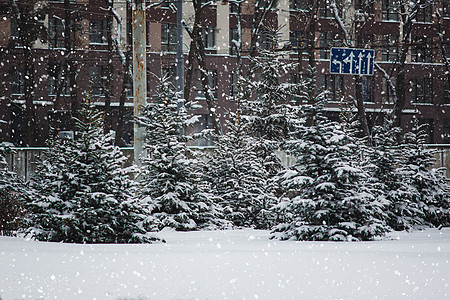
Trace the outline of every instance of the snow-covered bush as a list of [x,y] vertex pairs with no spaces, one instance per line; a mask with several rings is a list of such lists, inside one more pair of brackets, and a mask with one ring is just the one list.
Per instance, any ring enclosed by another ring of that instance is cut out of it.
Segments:
[[188,116],[185,107],[179,107],[179,100],[167,78],[161,78],[156,97],[142,109],[142,116],[137,121],[139,125],[144,127],[146,132],[145,140],[147,156],[142,159],[142,165],[140,173],[139,190],[139,196],[151,203],[151,215],[159,220],[159,229],[170,227],[179,230],[193,230],[219,228],[225,225],[217,198],[211,191],[210,182],[206,181],[204,174],[205,166],[203,161],[187,148],[186,143],[187,137],[179,133],[180,129],[190,125],[197,118]]
[[79,119],[75,119],[77,131],[74,139],[51,139],[49,149],[37,166],[36,175],[33,179],[33,185],[40,195],[27,204],[27,208],[30,213],[27,218],[25,233],[43,241],[83,243],[146,243],[160,240],[148,232],[155,230],[154,220],[148,216],[148,204],[137,199],[134,181],[130,177],[130,170],[122,167],[126,158],[118,147],[113,146],[114,140],[112,134],[103,134],[102,121],[102,116],[89,101],[86,101],[79,112]]

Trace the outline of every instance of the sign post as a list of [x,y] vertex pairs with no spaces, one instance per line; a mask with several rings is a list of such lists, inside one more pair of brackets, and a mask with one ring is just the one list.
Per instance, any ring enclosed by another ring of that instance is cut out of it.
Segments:
[[374,50],[368,49],[337,48],[331,48],[330,65],[330,74],[337,74],[360,75],[372,76],[374,72],[374,57],[375,55]]

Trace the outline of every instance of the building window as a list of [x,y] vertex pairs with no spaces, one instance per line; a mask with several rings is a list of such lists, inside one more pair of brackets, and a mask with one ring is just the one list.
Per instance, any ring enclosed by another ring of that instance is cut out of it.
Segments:
[[[330,0],[325,0],[321,1],[319,9],[319,16],[322,18],[334,18],[334,14],[332,10],[330,8]],[[341,18],[343,14],[341,13],[343,12],[342,7],[342,0],[335,0],[338,11],[339,18],[340,16]]]
[[320,84],[322,88],[328,92],[327,96],[329,101],[339,101],[341,95],[343,90],[343,79],[342,75],[321,75],[320,78]]
[[365,76],[361,77],[361,78],[362,98],[364,102],[368,102],[373,103],[374,101],[374,92],[373,94],[374,81],[373,77]]
[[430,118],[424,118],[419,120],[419,124],[422,125],[422,129],[425,134],[425,140],[424,142],[428,144],[434,143],[433,131],[434,127],[434,120]]
[[[213,129],[211,117],[209,114],[200,114],[199,117],[199,121],[194,124],[194,128],[193,128],[195,133],[199,133],[206,129]],[[201,137],[203,138],[198,138],[194,140],[195,147],[196,146],[210,146],[214,145],[214,141],[213,141],[212,137]]]
[[419,7],[417,11],[417,13],[415,17],[416,22],[428,23],[432,22],[432,5],[430,4],[426,4],[424,5]]
[[370,0],[356,0],[356,9],[358,14],[363,14],[367,13],[372,14],[374,13],[374,1]]
[[171,85],[174,90],[177,85],[176,84],[176,67],[171,66],[167,66],[162,68],[162,74],[161,74],[163,78],[167,78]]
[[172,24],[165,23],[161,24],[161,49],[162,51],[175,52],[177,47],[176,24]]
[[11,93],[14,95],[24,95],[24,86],[25,82],[24,79],[24,75],[22,71],[18,70],[14,70],[11,74],[10,77],[10,81]]
[[442,142],[445,143],[450,143],[450,119],[444,119],[443,124]]
[[421,78],[415,78],[410,81],[410,85],[411,85],[410,89],[411,93],[411,99],[413,104],[432,104],[433,102],[433,97],[432,78],[428,77],[425,77]]
[[209,26],[205,27],[202,27],[202,29],[201,33],[205,48],[207,49],[210,48],[215,48],[215,27]]
[[450,18],[450,0],[443,0],[443,17],[445,17]]
[[105,66],[94,65],[90,67],[90,88],[92,95],[103,96],[105,95],[105,88],[106,70],[106,66]]
[[229,31],[229,51],[230,55],[236,55],[238,51],[237,45],[236,42],[239,42],[239,33],[237,28],[230,28]]
[[399,17],[398,16],[398,0],[382,0],[382,20],[387,21],[398,21]]
[[63,23],[61,19],[57,17],[53,17],[49,19],[48,29],[49,33],[49,47],[52,48],[63,48],[64,46],[64,28]]
[[48,95],[54,96],[58,94],[66,96],[70,95],[70,86],[69,81],[67,78],[60,76],[63,74],[61,64],[53,62],[50,62],[47,67],[48,79]]
[[414,38],[412,43],[413,45],[411,49],[411,61],[414,62],[422,62],[431,63],[432,61],[432,47],[431,49],[432,41],[432,37],[427,37],[419,36]]
[[330,57],[330,48],[333,47],[342,46],[342,40],[339,34],[334,33],[330,32],[323,32],[321,33],[320,34],[319,42],[320,52],[320,58],[323,59],[329,59]]
[[293,48],[296,49],[301,46],[301,32],[299,31],[290,31],[290,43]]
[[10,36],[15,46],[22,46],[22,42],[20,38],[20,29],[18,25],[17,20],[16,18],[12,17],[11,20],[11,25],[10,29],[11,31]]
[[273,33],[267,30],[262,30],[258,37],[257,44],[257,45],[260,49],[269,50],[276,49],[277,46],[273,38]]
[[107,42],[107,31],[106,20],[91,20],[90,22],[89,35],[89,43],[92,44],[106,44]]
[[[382,88],[383,88],[381,93],[382,95],[382,102],[385,104],[393,104],[394,102],[394,97],[395,95],[391,88],[391,86],[386,78],[383,78],[382,83]],[[396,83],[396,81],[394,77],[391,77],[390,80],[395,89]]]
[[449,76],[445,76],[443,82],[444,82],[443,93],[443,100],[444,104],[450,104],[450,83],[448,77]]
[[[215,100],[216,98],[217,100],[217,71],[215,70],[208,70],[207,72],[209,88]],[[201,81],[201,73],[199,69],[195,69],[195,83],[194,87],[195,93],[195,98],[205,99],[205,96],[203,92],[203,87]]]
[[382,60],[385,61],[390,61],[392,62],[397,60],[398,56],[398,51],[397,47],[398,43],[398,36],[390,35],[384,35],[382,38]]
[[233,2],[229,2],[229,13],[232,14],[238,14],[239,12],[239,5],[237,3]]
[[311,0],[289,0],[290,10],[296,11],[300,11],[309,12],[311,9],[313,4]]

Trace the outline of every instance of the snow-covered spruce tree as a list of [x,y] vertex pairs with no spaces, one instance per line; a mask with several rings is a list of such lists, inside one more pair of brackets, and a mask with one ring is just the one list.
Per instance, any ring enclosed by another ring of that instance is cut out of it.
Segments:
[[126,159],[118,147],[113,146],[114,139],[112,135],[103,133],[102,122],[102,116],[89,101],[83,103],[75,122],[77,130],[74,139],[52,139],[49,144],[49,149],[38,165],[36,175],[33,179],[33,185],[41,195],[27,205],[30,215],[26,221],[27,227],[25,232],[39,240],[60,242],[87,243],[148,243],[160,240],[149,232],[154,231],[155,227],[153,220],[148,216],[147,204],[135,198],[135,185],[130,176],[130,169],[121,167]]
[[[374,194],[370,185],[368,187],[368,175],[360,165],[358,158],[358,146],[354,139],[343,131],[340,125],[327,119],[321,112],[325,101],[323,93],[316,93],[309,105],[304,105],[305,117],[310,124],[298,128],[294,138],[288,142],[287,146],[298,159],[293,167],[280,173],[278,179],[287,196],[277,207],[280,214],[284,216],[284,221],[273,228],[272,237],[283,240],[291,239],[296,240],[332,240],[337,241],[360,240],[369,240],[377,236],[382,235],[390,229],[385,222],[384,204]],[[314,86],[307,88],[314,91]],[[314,85],[312,80],[309,84]]]
[[259,229],[270,229],[274,224],[274,213],[271,209],[278,202],[274,194],[274,185],[270,180],[271,177],[264,164],[265,160],[258,155],[258,147],[257,142],[254,138],[247,136],[245,127],[249,124],[239,120],[238,114],[230,113],[230,119],[227,123],[227,132],[216,139],[216,148],[213,156],[209,163],[210,167],[211,180],[213,183],[213,188],[218,194],[222,200],[221,204],[224,209],[224,214],[226,219],[232,221],[234,225],[241,227],[253,227]]
[[370,173],[372,179],[378,186],[378,191],[379,197],[383,197],[388,204],[386,207],[386,212],[388,216],[388,224],[395,230],[409,230],[415,227],[423,226],[424,222],[424,215],[420,198],[422,197],[419,192],[411,183],[411,172],[407,170],[407,163],[403,145],[399,145],[398,138],[400,132],[399,128],[392,127],[392,121],[385,119],[383,125],[375,127],[373,131],[373,147],[366,147],[364,156],[366,160],[365,166]]
[[151,208],[151,214],[160,221],[159,228],[170,227],[181,231],[218,228],[224,226],[220,207],[217,204],[217,197],[211,193],[210,184],[204,177],[204,162],[196,157],[195,153],[189,150],[186,145],[188,137],[180,134],[180,129],[192,124],[197,118],[188,116],[185,107],[179,107],[179,100],[167,77],[162,77],[160,81],[156,97],[142,109],[142,116],[136,120],[139,126],[143,126],[146,130],[145,145],[147,156],[142,159],[139,193],[141,197],[152,203]]
[[24,182],[17,176],[17,174],[9,170],[5,155],[8,153],[13,151],[8,143],[0,143],[0,235],[12,235],[18,228],[20,219],[23,217],[23,203],[29,200],[31,192],[26,186]]
[[[436,150],[428,149],[424,146],[426,134],[425,129],[425,124],[419,125],[416,119],[412,130],[404,134],[404,141],[401,150],[403,159],[402,164],[397,167],[396,172],[403,183],[408,185],[411,196],[403,198],[411,201],[409,202],[402,201],[393,203],[394,212],[399,212],[405,210],[400,206],[407,205],[413,205],[419,212],[412,216],[416,218],[414,223],[419,224],[423,223],[427,226],[446,226],[450,225],[450,187],[443,173],[443,169],[434,170],[430,169],[434,162],[434,156]],[[393,219],[397,220],[400,216],[394,213]]]

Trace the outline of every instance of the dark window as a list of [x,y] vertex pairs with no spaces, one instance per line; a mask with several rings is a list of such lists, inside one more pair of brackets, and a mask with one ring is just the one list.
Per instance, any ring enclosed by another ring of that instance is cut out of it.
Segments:
[[23,95],[24,93],[24,75],[22,71],[20,70],[15,70],[11,73],[10,77],[11,93],[14,94],[19,95]]
[[289,2],[290,6],[290,10],[299,11],[309,12],[311,9],[313,4],[311,0],[290,0]]
[[448,76],[445,76],[443,82],[444,80],[443,96],[443,100],[444,104],[450,104],[450,84],[448,78]]
[[239,42],[239,33],[237,28],[230,28],[229,31],[229,51],[230,55],[236,55],[238,50],[236,43],[237,42]]
[[424,5],[419,7],[416,14],[415,19],[418,22],[428,23],[432,22],[432,5],[430,4],[426,4]]
[[239,10],[239,6],[238,4],[233,2],[229,2],[229,13],[232,14],[238,14]]
[[382,60],[385,61],[396,61],[398,57],[398,47],[397,49],[398,41],[398,37],[393,35],[384,35],[382,38]]
[[176,85],[176,67],[170,66],[168,67],[163,67],[162,70],[162,77],[168,78],[169,82],[172,84],[172,88],[175,89]]
[[12,17],[11,20],[11,33],[10,35],[12,40],[16,46],[22,46],[22,43],[20,39],[20,29],[18,25],[17,20],[16,18]]
[[90,22],[89,37],[89,43],[92,44],[103,44],[107,43],[107,31],[106,20],[91,20]]
[[[385,78],[383,78],[382,82],[383,88],[381,95],[382,93],[382,102],[386,104],[393,104],[394,102],[394,95],[390,85],[387,79]],[[396,84],[394,83],[396,82],[394,77],[391,77],[390,80],[395,89]]]
[[[331,1],[329,0],[322,0],[320,4],[319,11],[319,16],[322,18],[334,18],[334,14],[330,7]],[[338,11],[339,18],[340,16],[341,18],[343,14],[341,13],[343,12],[342,7],[342,0],[335,0]]]
[[450,119],[444,119],[443,124],[442,141],[445,143],[450,143]]
[[433,128],[434,130],[434,120],[430,118],[424,118],[419,120],[419,124],[425,126],[422,126],[422,130],[424,131],[425,135],[425,140],[424,142],[429,144],[434,143]]
[[342,40],[339,34],[334,33],[330,32],[321,32],[320,35],[319,43],[320,49],[320,58],[323,59],[329,59],[330,57],[330,48],[333,47],[342,46]]
[[54,17],[49,19],[48,32],[49,30],[49,47],[52,48],[63,48],[64,46],[64,28],[63,23],[61,19],[57,17]]
[[54,62],[50,62],[47,67],[48,77],[48,95],[57,95],[59,91],[59,95],[66,95],[64,96],[70,95],[70,87],[69,80],[62,76],[63,73],[61,64]]
[[328,95],[327,96],[330,101],[338,101],[342,93],[343,87],[343,79],[342,75],[321,75],[320,78],[321,89],[328,91]]
[[175,52],[177,47],[176,24],[167,24],[163,23],[162,25],[161,23],[161,49],[162,51]]
[[[212,129],[213,127],[211,118],[209,114],[200,114],[199,117],[200,115],[199,121],[194,124],[194,132],[198,133],[203,131],[205,129]],[[213,145],[213,141],[212,137],[208,138],[198,138],[194,140],[194,144],[197,146],[211,146]]]
[[290,31],[290,43],[293,48],[299,48],[297,47],[301,46],[301,32],[299,31]]
[[411,50],[411,61],[414,62],[422,62],[431,63],[432,61],[432,38],[430,37],[426,37],[421,36],[413,38]]
[[374,1],[372,0],[356,0],[356,7],[357,13],[366,13],[373,14],[374,12]]
[[[217,99],[217,71],[215,70],[208,70],[207,72],[209,89],[213,95],[214,99]],[[205,97],[204,92],[203,94],[203,89],[201,81],[201,73],[199,69],[195,69],[195,77],[196,77],[194,89],[195,89],[195,98],[199,98],[204,99]]]
[[382,20],[389,21],[397,21],[399,20],[398,11],[398,0],[382,0]]
[[429,104],[433,103],[433,95],[432,78],[428,77],[424,77],[422,78],[416,78],[412,79],[410,83],[411,85],[411,97],[412,103],[417,104]]
[[215,46],[215,27],[209,26],[205,27],[202,27],[202,29],[201,33],[205,48],[214,48]]
[[364,102],[374,102],[374,96],[373,92],[374,82],[373,77],[364,76],[362,77],[361,78],[362,98]]
[[265,50],[276,49],[277,46],[273,38],[273,34],[269,31],[264,30],[259,34],[257,42],[257,47],[258,47]]
[[103,96],[105,95],[105,88],[106,70],[106,66],[103,66],[95,65],[90,67],[90,88],[92,95],[96,95]]
[[446,17],[450,17],[450,0],[443,0],[443,16]]

